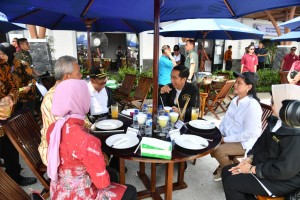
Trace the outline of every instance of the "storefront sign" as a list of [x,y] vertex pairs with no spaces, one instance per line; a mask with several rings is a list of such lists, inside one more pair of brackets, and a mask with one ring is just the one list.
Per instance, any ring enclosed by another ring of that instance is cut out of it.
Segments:
[[[256,29],[265,33],[265,36],[273,36],[275,37],[279,35],[277,33],[276,30],[273,25],[259,24],[255,24],[255,27]],[[284,32],[284,27],[279,27],[279,29],[280,29],[283,34]]]

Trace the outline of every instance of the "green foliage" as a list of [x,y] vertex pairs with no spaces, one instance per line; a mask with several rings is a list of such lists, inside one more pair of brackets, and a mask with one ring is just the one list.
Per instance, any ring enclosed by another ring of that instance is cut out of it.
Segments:
[[257,92],[270,92],[271,90],[271,85],[276,84],[280,84],[280,77],[279,72],[278,70],[268,69],[262,69],[264,70],[260,70],[256,73],[258,73],[259,79],[256,89]]
[[268,55],[266,57],[266,64],[268,64],[272,65],[275,57],[277,48],[277,44],[275,43],[272,43],[268,44],[265,48],[267,49],[268,53]]
[[87,67],[81,67],[80,70],[81,75],[82,73],[83,78],[85,78],[88,74],[89,76],[89,71]]
[[218,73],[225,73],[229,74],[229,78],[230,80],[234,80],[235,78],[233,75],[233,71],[223,70],[217,70],[213,72],[213,75],[217,76]]

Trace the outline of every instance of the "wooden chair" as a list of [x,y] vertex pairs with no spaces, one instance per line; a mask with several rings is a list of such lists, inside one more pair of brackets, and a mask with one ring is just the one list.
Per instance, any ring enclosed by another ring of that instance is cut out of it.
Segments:
[[29,195],[12,179],[6,174],[4,170],[0,168],[0,178],[1,182],[0,187],[0,199],[12,199],[25,200],[29,200],[31,199]]
[[43,185],[44,189],[42,192],[43,197],[46,198],[49,196],[49,188],[50,180],[43,177],[46,172],[46,166],[42,162],[40,155],[38,151],[38,147],[41,141],[41,137],[40,128],[29,111],[23,111],[11,118],[2,126],[4,131],[11,141],[17,150],[31,170],[35,175],[42,185]]
[[121,102],[125,97],[129,97],[130,95],[131,90],[132,90],[136,79],[136,75],[129,74],[125,74],[125,77],[121,87],[113,92],[113,97],[117,102]]
[[200,109],[200,113],[199,117],[202,118],[203,118],[203,116],[205,111],[206,101],[207,96],[208,98],[208,93],[200,93],[200,104],[201,102]]
[[288,84],[289,83],[287,77],[287,76],[289,72],[290,71],[280,71],[280,83],[283,84]]
[[152,85],[153,79],[148,77],[140,77],[137,87],[135,88],[135,92],[134,97],[128,97],[123,99],[120,104],[124,107],[122,108],[123,110],[125,106],[131,107],[135,107],[139,109],[141,108],[145,101],[148,93]]
[[221,108],[225,113],[226,111],[227,110],[223,107],[222,103],[227,96],[230,90],[234,84],[235,82],[235,80],[228,80],[230,81],[226,81],[226,82],[223,86],[218,94],[214,95],[210,95],[209,100],[211,100],[211,104],[209,101],[207,105],[208,108],[206,110],[204,115],[205,115],[210,111],[214,114],[217,119],[220,120],[220,119],[215,111],[216,111],[218,107],[222,107]]

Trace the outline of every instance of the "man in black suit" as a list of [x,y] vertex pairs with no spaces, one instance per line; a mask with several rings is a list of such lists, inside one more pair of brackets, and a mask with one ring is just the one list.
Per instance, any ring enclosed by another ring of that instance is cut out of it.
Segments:
[[179,102],[179,105],[181,112],[188,98],[190,98],[189,102],[186,109],[184,121],[190,121],[191,119],[191,113],[192,107],[198,107],[198,109],[200,105],[199,94],[199,90],[193,84],[186,82],[186,81],[189,76],[189,69],[187,68],[183,65],[179,65],[175,67],[174,67],[171,74],[171,84],[166,85],[160,89],[160,95],[165,96],[164,105],[165,106],[171,106],[174,112],[180,113],[179,112],[177,102]]

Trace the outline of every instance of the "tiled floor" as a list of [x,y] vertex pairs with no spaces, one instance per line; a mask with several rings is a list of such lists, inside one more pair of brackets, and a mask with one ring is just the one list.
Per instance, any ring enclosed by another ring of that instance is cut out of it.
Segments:
[[[173,200],[184,200],[182,199],[191,200],[224,200],[225,198],[221,182],[214,182],[212,173],[218,165],[215,159],[212,158],[208,155],[198,159],[195,166],[188,162],[188,169],[185,175],[185,180],[188,185],[187,189],[175,191],[173,193]],[[126,183],[134,185],[138,191],[144,189],[139,179],[137,178],[136,173],[138,166],[136,162],[130,161],[126,161],[126,165],[129,171],[126,174]],[[158,185],[162,185],[164,182],[164,176],[159,175],[164,173],[165,166],[157,166],[157,179]],[[258,95],[262,103],[270,104],[270,95],[267,93],[259,93]],[[22,171],[22,175],[27,176],[34,176],[23,161],[21,158],[22,167],[25,169]],[[27,187],[23,187],[24,190],[29,192],[31,189],[39,191],[42,189],[41,185],[38,183]],[[218,127],[221,120],[216,120],[214,116],[209,112],[204,118],[215,122]],[[150,169],[150,165],[146,165],[146,172],[149,173]],[[224,112],[218,115],[222,119],[224,116]],[[174,180],[178,177],[174,176]]]

